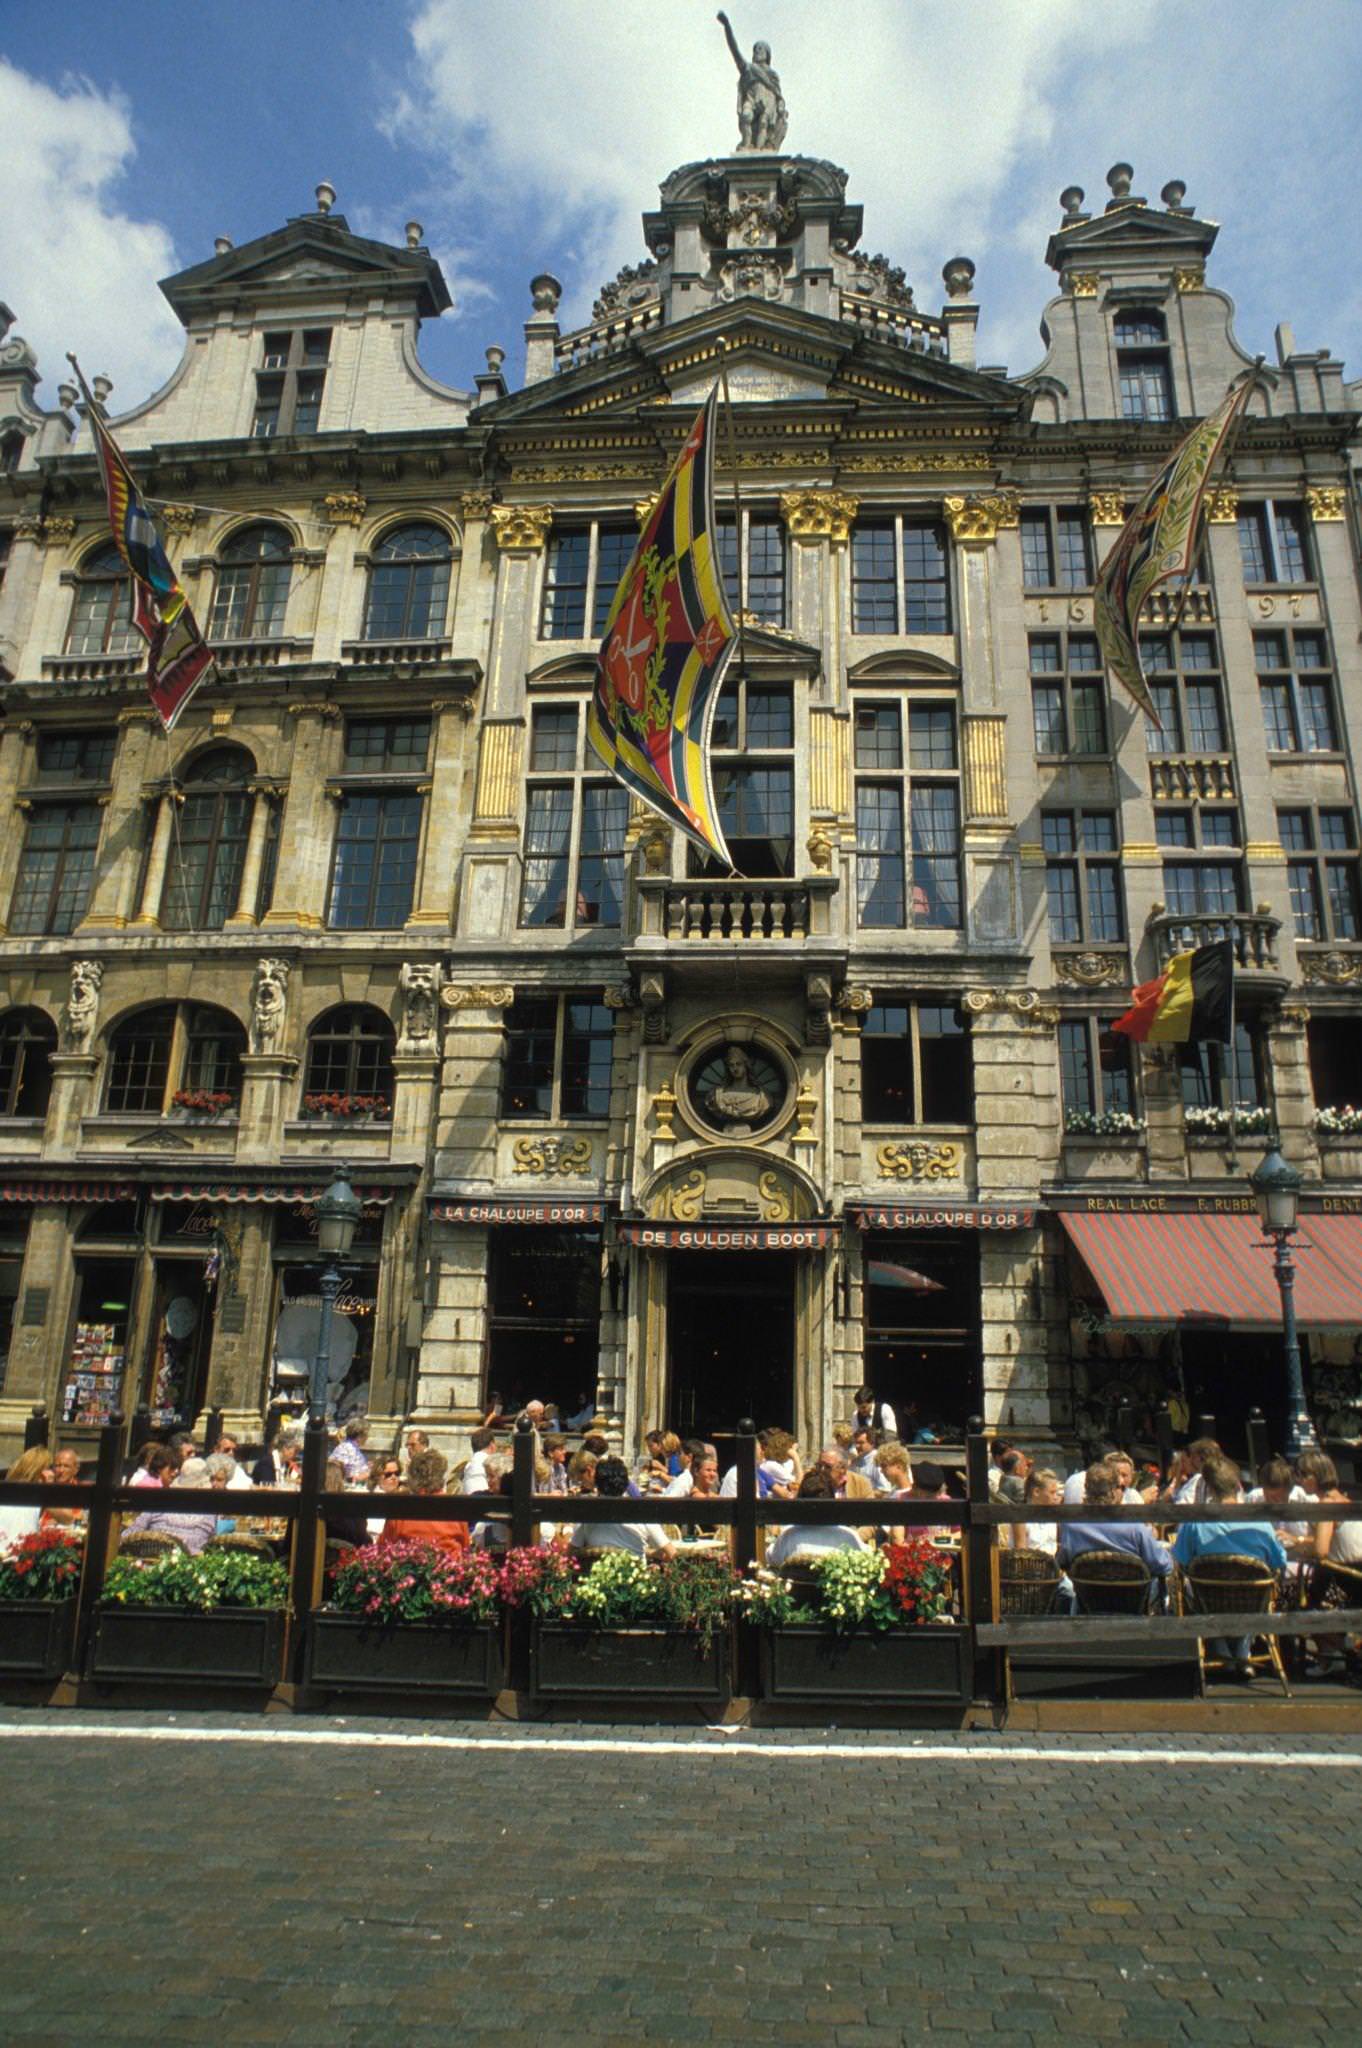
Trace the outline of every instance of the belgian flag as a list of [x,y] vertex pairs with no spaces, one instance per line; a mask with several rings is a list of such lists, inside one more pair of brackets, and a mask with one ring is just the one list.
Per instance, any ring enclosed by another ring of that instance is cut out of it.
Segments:
[[1232,1036],[1234,957],[1233,941],[1228,938],[1174,956],[1159,977],[1134,989],[1132,1008],[1112,1025],[1111,1030],[1140,1043],[1193,1044],[1207,1041],[1229,1045]]

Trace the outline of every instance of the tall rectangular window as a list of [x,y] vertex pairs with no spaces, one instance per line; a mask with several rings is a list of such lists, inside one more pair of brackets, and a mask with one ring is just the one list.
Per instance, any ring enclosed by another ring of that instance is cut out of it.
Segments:
[[863,928],[958,928],[962,925],[961,820],[955,703],[929,699],[859,698],[853,708],[856,785],[858,921]]
[[1348,809],[1301,807],[1278,810],[1279,839],[1288,856],[1288,882],[1296,936],[1307,941],[1355,941],[1362,936],[1362,897],[1360,893],[1356,825]]
[[1095,635],[1087,632],[1029,634],[1028,650],[1031,679],[1034,741],[1037,755],[1048,756],[1104,754],[1108,748],[1102,659]]
[[1146,749],[1149,754],[1214,754],[1227,752],[1230,744],[1224,710],[1216,635],[1210,632],[1142,633],[1140,643],[1142,662],[1159,723],[1145,719]]
[[547,543],[539,633],[541,638],[560,640],[600,639],[619,586],[638,541],[638,526],[622,521],[603,520],[555,529]]
[[520,925],[580,930],[593,926],[617,928],[623,923],[624,835],[628,820],[628,796],[617,782],[587,775],[584,768],[583,702],[534,706],[531,723]]
[[936,521],[913,516],[896,515],[857,523],[852,533],[852,631],[858,634],[933,635],[952,631],[949,557],[944,528]]
[[596,1120],[608,1116],[613,1043],[613,1014],[596,994],[520,996],[506,1014],[499,1112],[503,1120]]
[[15,934],[68,935],[84,916],[93,880],[102,813],[98,803],[36,803],[29,816],[10,911],[9,928]]
[[1255,1023],[1236,1022],[1233,1051],[1221,1044],[1205,1043],[1188,1050],[1194,1057],[1180,1067],[1182,1100],[1186,1108],[1222,1108],[1222,1083],[1227,1080],[1237,1108],[1257,1108],[1267,1103],[1266,1068],[1261,1031]]
[[1317,629],[1254,632],[1253,641],[1268,751],[1288,753],[1329,753],[1339,751],[1339,737],[1334,708],[1334,685],[1325,633]]
[[1298,584],[1312,581],[1314,575],[1304,509],[1298,502],[1281,500],[1239,505],[1237,523],[1244,580],[1247,585],[1272,584]]
[[715,525],[719,559],[731,610],[748,612],[762,624],[783,628],[786,623],[786,548],[784,528],[778,515],[744,510],[743,519],[748,541],[740,577],[735,523],[731,516],[720,515]]
[[264,335],[261,365],[256,372],[256,401],[251,430],[253,438],[273,438],[290,435],[311,436],[319,431],[320,413],[330,352],[331,330],[327,328],[299,330],[281,330]]
[[926,997],[909,999],[882,995],[865,1015],[862,1031],[862,1122],[874,1126],[966,1125],[973,1121],[972,1068],[969,1038],[963,1015],[952,1001]]
[[347,792],[342,797],[337,830],[329,920],[332,929],[398,929],[405,923],[411,910],[421,830],[422,798],[417,793],[391,794]]
[[1067,1130],[1082,1130],[1098,1117],[1132,1117],[1134,1113],[1134,1090],[1129,1040],[1111,1032],[1111,1020],[1088,1016],[1062,1019],[1058,1028],[1061,1094]]
[[1042,842],[1045,851],[1050,938],[1056,944],[1122,941],[1125,932],[1115,812],[1082,810],[1042,812]]
[[1031,589],[1080,589],[1089,587],[1094,579],[1089,518],[1083,507],[1026,507],[1021,514],[1021,538],[1024,588]]
[[1122,416],[1130,420],[1166,421],[1174,416],[1172,381],[1165,318],[1161,311],[1152,307],[1133,307],[1114,314],[1113,328]]
[[[739,875],[751,877],[780,877],[794,874],[794,699],[792,685],[742,679],[726,682],[716,706],[711,735],[714,792],[724,836]],[[696,876],[725,873],[693,847],[688,854],[690,872]]]

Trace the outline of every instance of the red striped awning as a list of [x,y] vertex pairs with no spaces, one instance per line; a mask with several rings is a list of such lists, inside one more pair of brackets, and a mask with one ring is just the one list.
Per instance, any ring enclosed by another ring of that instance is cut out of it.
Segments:
[[0,1184],[0,1201],[19,1203],[109,1202],[133,1198],[137,1191],[135,1183],[78,1181],[9,1181]]
[[[1281,1306],[1271,1255],[1256,1215],[1211,1213],[1065,1213],[1059,1216],[1065,1230],[1100,1289],[1113,1321],[1160,1326],[1211,1321],[1240,1330],[1278,1330],[1281,1325]],[[1362,1330],[1362,1217],[1303,1213],[1294,1243],[1296,1316],[1304,1327]]]
[[[304,1183],[210,1182],[158,1183],[151,1186],[150,1193],[153,1200],[227,1203],[283,1203],[308,1205],[316,1202],[325,1191],[328,1181],[324,1178]],[[393,1186],[357,1183],[354,1190],[366,1205],[379,1205],[389,1203],[398,1191]]]

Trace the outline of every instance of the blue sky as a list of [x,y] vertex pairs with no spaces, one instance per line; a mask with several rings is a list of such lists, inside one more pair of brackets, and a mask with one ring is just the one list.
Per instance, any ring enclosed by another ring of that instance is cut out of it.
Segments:
[[[115,379],[114,413],[136,404],[174,368],[178,331],[155,286],[159,276],[207,257],[219,233],[241,243],[310,208],[318,179],[330,179],[353,228],[400,241],[405,220],[419,218],[454,291],[454,311],[423,331],[422,358],[438,377],[467,389],[489,343],[503,344],[516,371],[530,276],[547,266],[565,283],[564,324],[585,320],[599,283],[642,253],[637,219],[670,169],[735,142],[734,73],[708,0],[177,0],[6,1],[0,9],[0,123],[7,163],[0,189],[0,293],[39,352],[50,404],[68,346]],[[1076,182],[1100,206],[1109,164],[1125,158],[1150,201],[1176,175],[1199,213],[1223,223],[1210,278],[1236,298],[1240,341],[1270,353],[1275,322],[1290,319],[1301,348],[1328,347],[1362,376],[1362,279],[1355,232],[1362,181],[1362,5],[1358,0],[1123,0],[841,0],[729,0],[739,41],[769,40],[792,114],[787,148],[843,164],[866,215],[863,245],[904,265],[925,309],[941,304],[940,265],[958,252],[977,262],[982,359],[1021,371],[1040,360],[1039,317],[1053,281],[1042,259],[1062,188]]]

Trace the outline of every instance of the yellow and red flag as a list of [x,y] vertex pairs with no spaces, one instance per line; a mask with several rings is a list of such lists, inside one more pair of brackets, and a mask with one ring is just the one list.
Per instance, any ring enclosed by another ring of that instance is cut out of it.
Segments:
[[167,733],[212,665],[214,657],[204,640],[166,553],[153,517],[88,388],[74,356],[69,356],[81,389],[102,472],[111,534],[131,577],[132,622],[148,644],[147,684],[151,702]]
[[1254,383],[1249,376],[1183,440],[1148,487],[1102,564],[1094,586],[1094,626],[1109,669],[1156,726],[1159,720],[1144,679],[1139,652],[1139,616],[1147,597],[1162,581],[1191,574],[1201,537],[1205,497],[1214,468]]
[[1188,1045],[1206,1042],[1230,1044],[1233,1034],[1234,1000],[1234,945],[1230,937],[1175,955],[1156,979],[1133,989],[1132,1008],[1112,1024],[1111,1030],[1139,1043]]
[[718,389],[717,385],[692,425],[616,592],[598,657],[596,682],[588,717],[588,733],[595,752],[623,785],[728,867],[732,867],[713,794],[708,745],[712,717],[737,630],[729,610],[718,554],[713,502],[713,441]]

